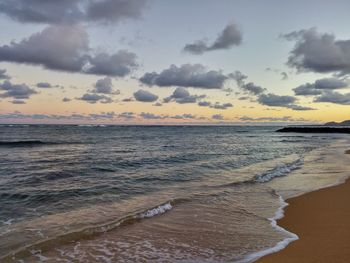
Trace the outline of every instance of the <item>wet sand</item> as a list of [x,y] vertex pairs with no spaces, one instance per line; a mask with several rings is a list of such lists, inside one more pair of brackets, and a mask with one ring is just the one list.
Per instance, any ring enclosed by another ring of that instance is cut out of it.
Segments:
[[300,239],[293,242],[281,251],[266,256],[257,261],[260,263],[272,263],[276,262],[281,263],[296,262],[300,263],[325,262],[329,263],[346,262],[350,262],[350,178],[343,184],[332,187],[323,189],[294,198],[287,200],[290,205],[285,210],[285,217],[278,221],[278,225],[298,235]]

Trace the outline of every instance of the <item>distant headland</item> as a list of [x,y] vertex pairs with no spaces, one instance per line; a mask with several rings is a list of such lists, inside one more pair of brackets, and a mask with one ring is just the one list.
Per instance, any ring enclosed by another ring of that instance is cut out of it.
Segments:
[[318,125],[300,126],[288,126],[277,130],[277,132],[286,132],[307,133],[349,133],[350,135],[350,120],[346,120],[338,123],[336,122],[329,122],[322,125]]

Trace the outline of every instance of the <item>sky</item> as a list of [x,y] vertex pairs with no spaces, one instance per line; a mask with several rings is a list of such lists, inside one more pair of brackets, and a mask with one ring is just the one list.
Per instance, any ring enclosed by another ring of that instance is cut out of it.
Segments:
[[350,119],[350,30],[349,1],[341,0],[332,1],[224,0],[60,0],[0,0],[0,123],[129,124],[223,124],[319,123]]

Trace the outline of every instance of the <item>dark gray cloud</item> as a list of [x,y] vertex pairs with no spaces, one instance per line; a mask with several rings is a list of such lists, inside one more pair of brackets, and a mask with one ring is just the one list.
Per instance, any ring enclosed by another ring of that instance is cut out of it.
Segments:
[[214,114],[213,116],[212,114],[212,119],[215,120],[222,120],[225,118],[220,114]]
[[0,91],[4,92],[0,93],[0,97],[5,98],[13,98],[19,100],[27,99],[32,95],[37,93],[36,91],[25,84],[13,84],[9,81],[7,80],[0,84]]
[[163,102],[166,103],[173,101],[174,101],[180,104],[196,103],[199,100],[205,98],[205,95],[191,95],[187,89],[183,87],[180,87],[176,88],[172,95],[163,99]]
[[119,118],[128,119],[133,119],[135,118],[135,114],[132,112],[124,112],[120,114],[119,113]]
[[[85,30],[82,26],[51,26],[38,33],[32,35],[28,38],[17,43],[13,42],[9,45],[0,46],[0,61],[4,61],[21,63],[41,65],[49,69],[62,70],[76,72],[80,72],[86,61],[86,57],[81,54],[88,52],[88,36]],[[62,36],[65,36],[66,41],[62,41]]]
[[56,88],[60,86],[56,85],[52,85],[51,83],[45,82],[40,82],[35,85],[37,86],[35,87],[44,89],[49,88]]
[[[257,97],[257,102],[260,104],[273,107],[283,107],[298,111],[307,110],[314,110],[314,108],[298,105],[294,103],[298,100],[292,96],[282,96],[270,93],[266,94],[266,89],[259,86],[251,82],[245,83],[247,76],[243,74],[239,71],[234,71],[236,72],[230,74],[230,77],[236,81],[239,88],[246,94],[254,95],[254,98],[252,98],[249,96],[244,96],[239,98],[239,100],[245,100],[256,101],[253,99]],[[273,71],[275,72],[278,71],[267,67],[266,71]],[[323,82],[321,83],[326,85]]]
[[240,87],[242,90],[246,92],[251,94],[256,95],[262,94],[265,90],[265,89],[251,82],[243,84]]
[[322,73],[334,72],[341,74],[346,74],[350,73],[350,40],[337,40],[333,34],[317,32],[316,28],[311,28],[311,29],[296,31],[282,36],[288,40],[296,42],[294,47],[288,59],[288,65],[295,68],[300,72],[308,71]]
[[262,94],[266,89],[263,88],[253,83],[254,82],[245,83],[245,81],[248,77],[239,71],[236,71],[228,75],[230,78],[235,80],[237,82],[237,86],[244,91],[244,93],[248,94],[257,95]]
[[106,104],[107,103],[112,103],[113,101],[113,99],[105,95],[101,95],[94,93],[85,93],[82,97],[76,98],[79,100],[85,101],[89,103],[93,104],[98,102]]
[[172,86],[189,87],[207,89],[222,89],[226,80],[230,78],[225,75],[220,71],[208,70],[201,64],[184,64],[179,67],[172,65],[168,68],[159,73],[154,72],[145,74],[140,78],[140,82],[149,86],[170,87]]
[[71,100],[72,99],[66,97],[61,100],[64,102],[70,102]]
[[7,74],[5,69],[0,69],[0,80],[8,79],[12,78]]
[[322,94],[322,92],[326,90],[330,90],[341,89],[349,87],[349,85],[346,81],[334,78],[325,78],[317,80],[313,83],[308,83],[301,85],[294,89],[295,95],[301,95],[305,96],[314,95],[318,95]]
[[177,115],[171,116],[168,118],[180,120],[187,119],[197,119],[197,116],[192,114],[183,114],[181,115]]
[[315,88],[314,84],[307,83],[299,86],[293,89],[294,92],[296,96],[311,96],[318,95],[322,94],[322,90],[315,89]]
[[292,104],[293,105],[289,105],[286,107],[296,111],[303,111],[316,110],[315,108],[304,106]]
[[133,18],[135,19],[140,17],[146,5],[146,0],[106,0],[102,1],[92,1],[90,5],[88,6],[86,14],[86,19],[93,21],[112,22],[117,22],[120,20],[128,18]]
[[[92,50],[89,46],[89,41],[87,33],[84,27],[80,25],[75,25],[69,26],[65,25],[49,26],[42,31],[34,34],[29,37],[19,42],[12,42],[8,45],[0,46],[0,61],[29,64],[34,65],[39,65],[47,69],[71,72],[78,72],[88,74],[104,75],[122,77],[130,73],[133,69],[137,67],[136,59],[136,55],[124,50],[119,51],[114,54],[99,53],[95,54],[91,54]],[[65,41],[61,40],[64,35]]]
[[202,107],[210,107],[211,106],[211,102],[205,101],[200,101],[202,102],[198,102],[198,105]]
[[242,33],[235,24],[231,23],[225,27],[223,31],[219,34],[217,38],[213,43],[209,45],[204,40],[200,40],[193,42],[195,43],[184,45],[186,46],[182,49],[186,52],[187,52],[198,55],[203,53],[209,51],[224,49],[228,49],[234,46],[237,46],[241,44],[242,40]]
[[268,94],[263,94],[259,95],[258,100],[257,100],[260,104],[268,106],[277,107],[283,107],[299,111],[314,110],[314,108],[297,105],[294,103],[298,100],[295,97],[291,96],[282,96],[270,93]]
[[204,107],[209,107],[215,109],[225,110],[234,106],[233,105],[232,103],[221,103],[219,102],[213,103],[206,101],[201,101],[203,102],[198,102],[198,105]]
[[146,90],[144,90],[140,89],[134,93],[134,97],[137,101],[144,102],[153,102],[157,100],[158,98],[158,96]]
[[282,72],[280,73],[282,77],[282,80],[288,80],[289,77],[287,73],[286,72]]
[[94,88],[92,92],[96,93],[109,94],[117,95],[121,93],[120,92],[119,90],[114,90],[113,88],[112,79],[109,77],[105,77],[105,78],[97,80],[97,81],[94,86]]
[[261,94],[258,98],[258,102],[263,105],[280,107],[284,107],[293,103],[296,101],[296,98],[292,96],[281,96],[270,93],[268,94]]
[[278,69],[268,67],[264,69],[266,70],[264,71],[276,73],[280,75],[282,78],[280,79],[284,80],[287,80],[289,77],[287,73]]
[[341,93],[328,90],[326,91],[324,91],[322,95],[319,96],[314,99],[314,102],[325,102],[337,104],[346,105],[350,105],[350,93],[341,94],[343,93]]
[[19,22],[44,23],[49,24],[75,23],[80,22],[87,22],[91,21],[98,22],[118,22],[121,20],[130,18],[133,19],[140,17],[145,6],[147,0],[93,0],[89,1],[83,0],[2,0],[0,3],[0,12]]
[[121,50],[116,53],[111,55],[104,53],[99,53],[89,58],[89,64],[85,70],[83,70],[85,73],[98,75],[102,75],[123,77],[129,74],[133,69],[137,68],[138,65],[136,61],[137,57],[134,53],[125,50]]
[[20,104],[25,104],[27,103],[23,100],[19,100],[15,99],[16,100],[9,101],[13,104],[15,104],[22,105]]
[[159,115],[158,115],[151,113],[142,112],[140,115],[140,117],[142,117],[144,119],[154,119],[152,120],[161,119],[165,119],[166,117],[167,116]]

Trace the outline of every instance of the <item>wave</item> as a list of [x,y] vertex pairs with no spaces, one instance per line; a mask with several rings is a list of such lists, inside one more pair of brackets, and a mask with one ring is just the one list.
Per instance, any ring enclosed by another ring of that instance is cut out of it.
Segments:
[[26,257],[31,255],[33,251],[37,250],[42,252],[51,247],[55,247],[59,244],[64,244],[91,237],[95,235],[99,235],[116,228],[136,223],[142,220],[146,220],[153,217],[161,215],[169,211],[177,204],[187,201],[187,199],[173,199],[175,200],[168,201],[154,207],[141,211],[137,211],[131,214],[119,219],[105,223],[94,226],[87,227],[73,231],[64,233],[60,235],[45,239],[25,246],[13,251],[6,255],[0,258],[0,262],[2,260],[6,262],[9,261],[15,257],[20,257],[18,258]]
[[248,255],[244,258],[241,260],[237,261],[237,263],[248,263],[253,262],[264,256],[277,252],[284,249],[287,245],[294,241],[299,239],[299,237],[295,234],[281,227],[277,224],[277,220],[278,220],[284,217],[284,208],[289,205],[287,204],[281,196],[279,196],[280,203],[281,205],[277,211],[276,212],[274,217],[270,218],[269,219],[271,223],[271,226],[278,231],[285,233],[289,236],[288,237],[280,241],[273,247],[268,248]]
[[168,203],[161,205],[155,208],[149,210],[141,214],[140,215],[141,218],[149,218],[158,215],[162,214],[172,209],[173,208],[169,201]]
[[45,142],[38,140],[29,140],[27,141],[0,141],[0,146],[16,146],[20,147],[21,146],[25,146],[40,145],[45,144]]
[[290,163],[284,164],[279,165],[272,169],[256,176],[255,177],[255,181],[257,182],[264,183],[270,181],[274,178],[284,176],[297,169],[300,168],[303,163],[303,158],[300,158]]
[[72,144],[80,144],[76,142],[50,142],[38,140],[21,140],[19,141],[0,141],[0,147],[31,147],[36,146],[53,145]]

